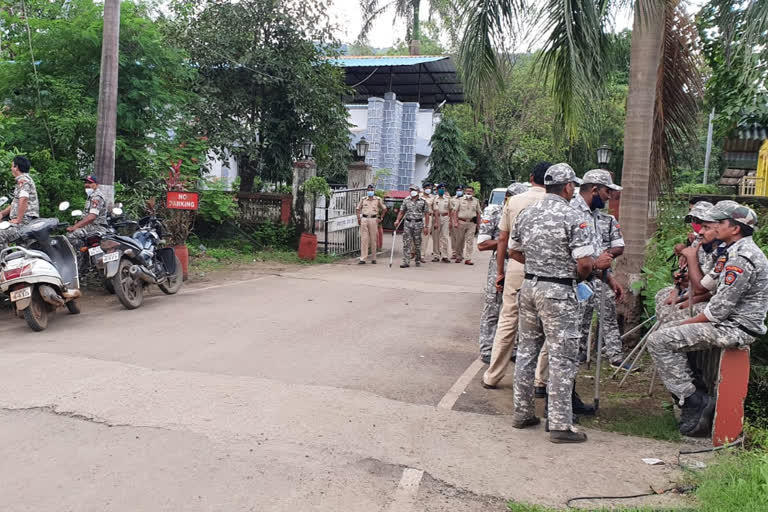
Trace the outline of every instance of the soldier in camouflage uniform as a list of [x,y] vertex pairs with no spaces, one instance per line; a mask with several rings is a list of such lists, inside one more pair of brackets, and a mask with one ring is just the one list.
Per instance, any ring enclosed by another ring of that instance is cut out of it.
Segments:
[[682,408],[682,417],[679,429],[682,434],[694,436],[709,435],[715,402],[704,390],[696,389],[685,352],[708,349],[712,347],[737,348],[749,346],[759,337],[766,333],[765,321],[768,310],[768,260],[753,240],[751,236],[757,223],[757,217],[753,210],[743,205],[726,205],[712,209],[712,217],[718,221],[717,238],[728,245],[728,261],[720,275],[717,291],[701,314],[677,324],[657,331],[649,337],[648,346],[659,375],[667,388],[679,401]]
[[545,176],[546,196],[540,201],[528,207],[519,214],[510,235],[510,257],[525,264],[525,279],[519,294],[519,339],[514,386],[515,413],[512,424],[515,428],[522,428],[540,423],[534,412],[534,373],[539,353],[544,343],[548,346],[550,367],[548,416],[551,442],[586,442],[586,434],[573,430],[571,398],[574,378],[578,369],[579,335],[579,306],[576,294],[576,281],[590,276],[594,263],[594,248],[589,229],[589,223],[567,203],[573,195],[576,184],[582,183],[568,164],[555,164],[548,169]]
[[[479,340],[481,358],[486,364],[490,364],[492,348],[503,300],[503,292],[497,290],[496,286],[497,268],[496,255],[499,232],[499,225],[501,220],[503,205],[489,205],[485,210],[481,219],[477,241],[478,250],[482,251],[493,250],[493,256],[489,261],[489,265],[485,290],[485,297],[481,320]],[[508,187],[505,196],[505,203],[508,198],[527,191],[528,187],[520,183],[515,183]]]
[[106,233],[108,228],[107,213],[107,204],[102,192],[99,188],[98,180],[92,176],[88,176],[84,179],[85,187],[85,192],[88,197],[84,211],[85,217],[72,226],[67,228],[68,233],[67,238],[76,250],[84,246],[87,238],[92,235],[102,235]]
[[16,182],[11,205],[0,212],[0,218],[8,218],[11,224],[9,228],[0,231],[0,250],[18,238],[21,228],[33,220],[39,217],[39,202],[35,184],[29,174],[31,163],[26,157],[18,156],[13,159],[11,170]]
[[410,185],[410,197],[405,199],[403,202],[395,224],[397,226],[403,217],[405,218],[403,237],[403,263],[399,266],[402,268],[408,268],[410,264],[411,253],[413,248],[415,256],[415,263],[417,267],[420,266],[420,261],[422,236],[427,234],[425,228],[425,215],[429,214],[427,203],[424,199],[419,197],[419,187],[415,185]]

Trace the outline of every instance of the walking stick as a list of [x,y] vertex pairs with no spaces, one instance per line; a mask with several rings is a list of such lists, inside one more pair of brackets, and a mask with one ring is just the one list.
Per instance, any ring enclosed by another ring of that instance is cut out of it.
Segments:
[[392,268],[394,249],[396,241],[397,230],[398,230],[400,223],[399,223],[394,227],[393,234],[393,238],[390,257],[389,264],[389,268]]
[[605,290],[607,275],[607,270],[604,270],[602,276],[602,281],[600,284],[600,305],[598,321],[598,335],[596,361],[595,382],[594,405],[595,413],[597,413],[599,409],[600,391],[600,379],[601,367],[602,349],[604,341],[604,335],[605,299]]

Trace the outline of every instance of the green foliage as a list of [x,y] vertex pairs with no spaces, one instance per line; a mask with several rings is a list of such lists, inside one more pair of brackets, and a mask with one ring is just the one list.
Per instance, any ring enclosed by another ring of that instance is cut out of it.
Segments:
[[264,223],[254,230],[247,231],[256,248],[260,250],[272,250],[277,251],[288,250],[293,248],[296,237],[295,225],[286,225],[278,223]]
[[462,143],[462,134],[456,122],[449,118],[444,118],[437,126],[432,136],[430,143],[432,147],[432,152],[429,158],[430,172],[427,178],[428,182],[445,183],[448,187],[460,185],[464,182],[473,165],[467,156]]
[[204,221],[220,224],[224,222],[231,221],[237,217],[238,207],[233,192],[227,190],[224,182],[217,180],[206,180],[205,186],[204,190],[200,192],[200,200],[198,214]]
[[706,194],[716,195],[724,193],[723,189],[717,185],[713,184],[691,183],[686,183],[675,188],[675,193],[679,195],[687,195],[692,196]]
[[201,1],[175,0],[172,4],[176,17],[176,35],[188,51],[198,70],[197,90],[203,98],[195,106],[200,130],[208,136],[215,151],[222,153],[226,151],[237,159],[242,191],[250,192],[256,176],[269,181],[291,180],[292,157],[297,156],[301,140],[308,138],[316,143],[315,156],[319,174],[334,179],[344,170],[349,157],[347,111],[340,98],[348,94],[341,69],[331,65],[324,57],[333,56],[338,45],[325,16],[326,2],[319,0],[297,3],[284,0]]
[[474,196],[481,199],[481,204],[482,202],[483,193],[481,183],[478,181],[470,181],[470,182],[466,184],[466,186],[470,186],[473,188],[474,192]]
[[768,510],[768,453],[762,452],[732,452],[718,456],[716,463],[711,465],[694,479],[698,485],[695,493],[698,503],[698,511],[703,512],[734,512]]
[[316,197],[321,195],[327,197],[331,196],[331,190],[329,185],[325,178],[318,176],[310,177],[301,187],[301,189],[305,194],[309,194]]

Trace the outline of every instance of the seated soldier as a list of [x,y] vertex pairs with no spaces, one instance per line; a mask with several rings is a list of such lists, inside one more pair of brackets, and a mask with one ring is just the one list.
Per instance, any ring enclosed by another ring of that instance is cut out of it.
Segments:
[[738,348],[748,346],[758,337],[766,333],[765,320],[768,309],[768,260],[752,239],[752,235],[757,222],[757,217],[753,210],[745,206],[726,203],[713,208],[708,217],[716,221],[717,238],[727,245],[728,259],[719,277],[716,292],[701,313],[693,317],[660,329],[650,335],[648,342],[649,350],[661,379],[682,408],[682,418],[679,427],[681,434],[692,436],[704,436],[710,433],[715,401],[703,390],[695,386],[692,372],[686,357],[686,352],[709,349],[713,347],[724,348]]
[[12,160],[11,171],[16,181],[12,202],[10,206],[0,211],[0,219],[8,218],[11,226],[4,230],[0,230],[0,249],[4,248],[10,243],[15,241],[18,237],[22,227],[35,219],[39,217],[39,202],[35,184],[29,174],[31,163],[26,157],[17,156]]

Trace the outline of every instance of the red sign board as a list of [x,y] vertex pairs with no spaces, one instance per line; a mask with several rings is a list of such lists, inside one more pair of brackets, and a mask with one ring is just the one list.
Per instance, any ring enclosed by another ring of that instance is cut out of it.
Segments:
[[169,191],[167,194],[167,200],[166,204],[169,209],[192,210],[198,210],[199,204],[199,198],[198,193],[192,192],[179,192]]

